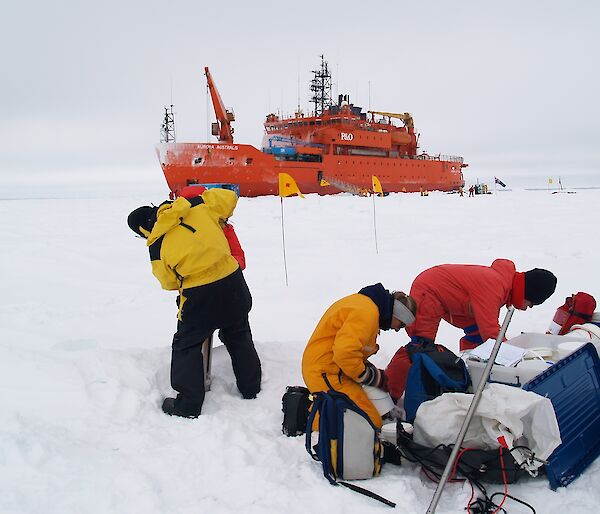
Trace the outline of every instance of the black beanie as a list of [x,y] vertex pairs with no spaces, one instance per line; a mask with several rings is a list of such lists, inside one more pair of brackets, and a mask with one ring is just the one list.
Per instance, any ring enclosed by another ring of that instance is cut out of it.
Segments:
[[535,268],[524,273],[525,277],[525,285],[524,298],[532,302],[533,305],[537,305],[541,304],[546,300],[554,293],[557,283],[557,279],[554,274],[547,270],[538,268]]
[[149,206],[143,206],[136,209],[130,213],[127,219],[128,226],[137,234],[143,237],[148,237],[140,231],[140,227],[149,232],[151,232],[156,220],[156,213],[158,209],[157,207]]

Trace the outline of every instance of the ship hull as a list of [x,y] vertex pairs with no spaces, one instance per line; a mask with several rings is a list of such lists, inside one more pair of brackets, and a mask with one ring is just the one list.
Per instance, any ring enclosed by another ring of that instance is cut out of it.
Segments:
[[[370,156],[357,156],[324,154],[319,156],[320,162],[304,162],[293,160],[278,159],[273,155],[265,153],[250,145],[211,143],[162,143],[156,147],[157,155],[170,190],[176,195],[183,187],[193,183],[204,184],[222,183],[238,185],[240,196],[251,197],[278,194],[278,173],[287,173],[292,176],[303,193],[333,194],[354,189],[370,190],[372,186],[372,175],[377,176],[385,192],[412,192],[426,190],[453,191],[465,186],[460,162],[425,156],[417,158],[397,158]],[[336,185],[321,186],[321,179]]]

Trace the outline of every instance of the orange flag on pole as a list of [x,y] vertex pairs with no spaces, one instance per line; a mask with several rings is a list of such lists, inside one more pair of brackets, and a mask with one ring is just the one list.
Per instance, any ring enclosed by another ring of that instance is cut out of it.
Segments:
[[287,197],[296,194],[304,199],[304,196],[299,189],[295,181],[289,174],[285,173],[279,173],[279,197]]
[[379,180],[376,176],[372,175],[372,188],[374,193],[378,193],[382,196],[384,196],[381,184]]

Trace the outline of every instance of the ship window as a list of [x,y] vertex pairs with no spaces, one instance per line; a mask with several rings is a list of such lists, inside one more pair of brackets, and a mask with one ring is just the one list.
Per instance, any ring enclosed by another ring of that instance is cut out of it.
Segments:
[[310,126],[314,126],[315,122],[314,121],[310,121],[309,124]]
[[253,158],[246,158],[246,165],[251,165],[253,161]]
[[230,157],[229,160],[229,164],[234,164],[235,159],[234,157]]
[[194,165],[198,165],[202,163],[202,157],[196,157],[195,159],[194,157],[193,163]]
[[321,120],[316,120],[316,125],[321,125],[322,121],[321,123]]

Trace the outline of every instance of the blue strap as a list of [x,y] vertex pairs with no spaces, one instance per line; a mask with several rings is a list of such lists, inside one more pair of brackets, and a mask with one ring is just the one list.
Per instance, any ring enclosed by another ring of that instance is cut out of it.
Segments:
[[464,335],[463,340],[467,341],[470,343],[479,345],[483,343],[484,342],[482,338],[479,334],[475,335]]
[[478,324],[474,324],[463,328],[465,335],[463,338],[466,341],[473,344],[479,345],[484,342],[479,332]]
[[310,456],[315,460],[319,460],[317,456],[314,452],[311,446],[311,439],[313,423],[317,412],[321,409],[321,405],[323,401],[323,397],[321,395],[317,394],[313,403],[307,422],[306,430],[305,435],[305,447]]
[[428,338],[423,336],[413,335],[415,336],[411,336],[411,343],[419,345],[423,345],[427,343],[433,343],[433,339]]

